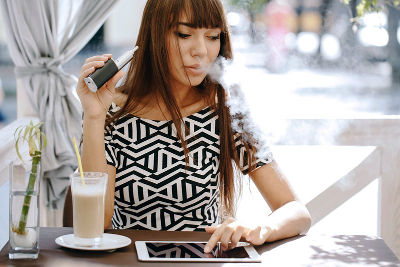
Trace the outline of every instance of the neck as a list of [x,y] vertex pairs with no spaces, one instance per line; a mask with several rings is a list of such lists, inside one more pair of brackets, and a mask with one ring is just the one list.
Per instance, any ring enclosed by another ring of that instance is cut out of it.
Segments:
[[[200,102],[198,101],[202,98],[201,97],[193,87],[187,87],[179,86],[181,87],[173,86],[171,88],[172,97],[173,96],[179,109],[182,111],[195,103]],[[152,107],[156,108],[160,108],[162,112],[164,112],[168,113],[166,105],[162,99],[161,95],[157,94],[149,99],[150,103],[153,103]]]
[[195,90],[192,89],[194,88],[187,87],[185,88],[179,88],[173,89],[172,93],[179,108],[184,108],[189,105],[190,105],[194,102],[196,97]]

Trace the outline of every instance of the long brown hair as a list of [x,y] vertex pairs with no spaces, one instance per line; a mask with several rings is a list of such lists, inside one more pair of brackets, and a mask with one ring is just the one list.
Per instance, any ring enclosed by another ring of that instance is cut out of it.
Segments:
[[[169,58],[167,42],[168,33],[176,28],[183,11],[184,11],[189,23],[199,28],[221,28],[220,40],[221,44],[219,55],[227,59],[232,59],[232,52],[229,31],[225,16],[224,9],[220,0],[148,0],[144,10],[141,24],[136,45],[140,47],[131,63],[125,82],[118,90],[127,96],[127,100],[121,109],[106,121],[106,125],[110,125],[115,120],[129,113],[140,112],[139,102],[149,96],[160,95],[177,130],[177,134],[183,146],[186,162],[188,164],[188,152],[187,145],[182,132],[183,119],[179,108],[172,94],[170,82],[171,73],[168,66]],[[229,109],[226,105],[226,97],[224,88],[217,82],[213,80],[207,75],[200,85],[193,87],[215,111],[219,118],[220,142],[220,154],[219,158],[220,166],[219,182],[220,186],[220,196],[222,211],[225,215],[234,216],[235,210],[235,195],[234,168],[232,160],[239,166],[239,158],[235,146],[231,122],[231,117]],[[253,162],[255,151],[254,147],[244,142],[244,146],[247,153],[246,160],[251,171],[254,167],[251,163]]]

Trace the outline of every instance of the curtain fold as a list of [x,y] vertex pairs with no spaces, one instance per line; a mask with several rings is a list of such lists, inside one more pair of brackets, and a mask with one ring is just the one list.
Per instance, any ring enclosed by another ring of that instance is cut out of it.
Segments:
[[118,0],[37,0],[33,1],[19,0],[0,0],[0,10],[4,25],[8,48],[15,67],[16,78],[20,79],[33,107],[41,121],[44,122],[44,131],[47,137],[48,143],[42,155],[42,166],[44,173],[45,192],[47,199],[47,206],[53,208],[62,208],[69,175],[77,168],[77,162],[73,148],[72,137],[79,139],[81,135],[82,112],[80,102],[73,94],[77,81],[76,77],[63,71],[62,65],[76,55],[94,35],[104,22]]

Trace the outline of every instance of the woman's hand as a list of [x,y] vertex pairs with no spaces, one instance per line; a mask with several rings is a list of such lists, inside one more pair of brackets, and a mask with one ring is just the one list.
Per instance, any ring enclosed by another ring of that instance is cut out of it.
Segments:
[[112,102],[115,91],[115,87],[119,80],[123,77],[124,73],[122,70],[117,73],[105,84],[97,91],[93,92],[89,89],[83,79],[87,77],[92,73],[98,68],[102,67],[107,60],[111,58],[111,54],[105,54],[101,56],[96,56],[86,59],[85,64],[82,66],[78,82],[77,89],[77,93],[79,97],[82,104],[83,109],[85,116],[94,119],[104,119],[109,108]]
[[228,218],[224,223],[216,226],[209,226],[205,228],[206,232],[212,234],[209,240],[204,249],[204,252],[207,253],[211,252],[218,242],[221,242],[221,246],[223,250],[231,249],[236,247],[239,241],[246,241],[255,245],[259,245],[264,244],[267,240],[271,233],[271,228],[268,226],[258,226],[254,228],[247,227],[240,224],[239,222],[232,218]]

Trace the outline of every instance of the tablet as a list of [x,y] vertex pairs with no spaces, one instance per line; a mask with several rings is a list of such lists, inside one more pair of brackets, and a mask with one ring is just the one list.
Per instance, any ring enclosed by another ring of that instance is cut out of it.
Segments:
[[135,244],[139,261],[151,261],[174,262],[261,262],[261,258],[253,246],[245,242],[239,242],[236,248],[224,252],[220,247],[220,243],[209,253],[204,253],[204,248],[207,242],[189,241],[136,241]]

